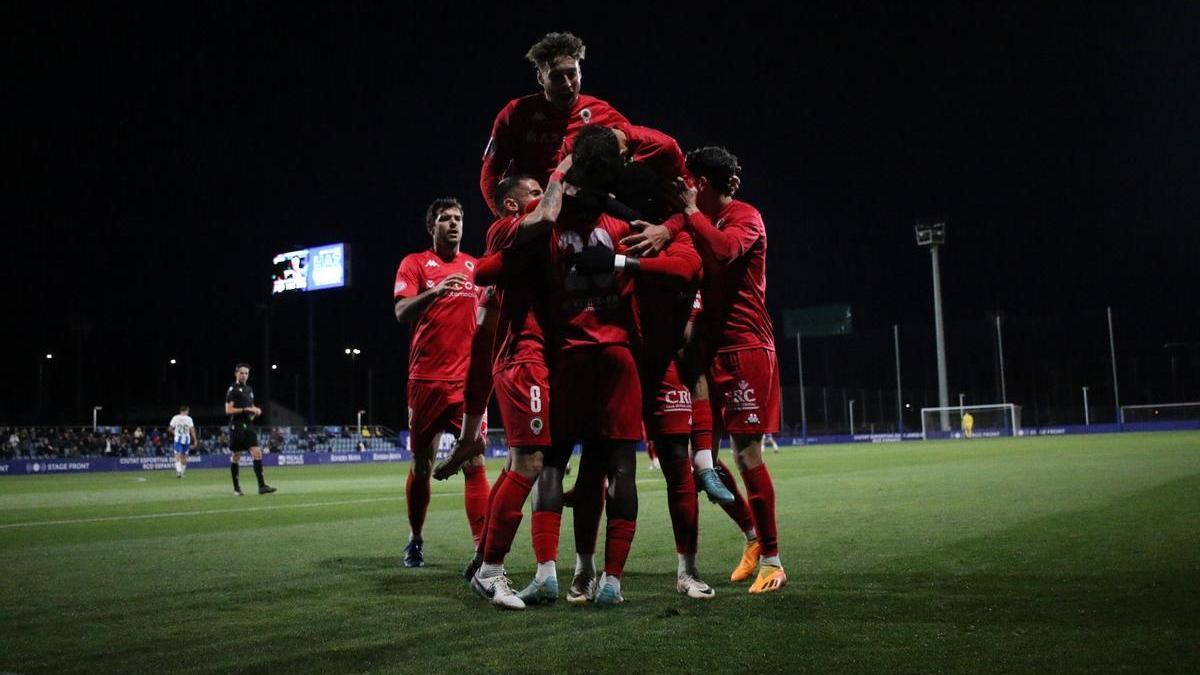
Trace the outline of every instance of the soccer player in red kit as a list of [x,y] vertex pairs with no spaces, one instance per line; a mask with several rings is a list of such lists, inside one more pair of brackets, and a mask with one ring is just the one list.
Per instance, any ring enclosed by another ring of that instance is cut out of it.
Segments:
[[[475,258],[460,251],[463,226],[463,209],[455,199],[437,199],[429,207],[426,214],[426,227],[432,239],[432,248],[406,256],[399,265],[394,283],[395,315],[399,323],[413,323],[409,355],[408,396],[409,445],[413,457],[406,485],[406,505],[411,532],[405,551],[404,566],[421,568],[424,564],[422,531],[430,499],[430,475],[440,436],[445,430],[457,430],[463,417],[464,391],[469,352],[462,347],[463,339],[471,337],[476,325],[476,309],[480,295],[474,283]],[[464,470],[466,480],[465,505],[473,537],[478,540],[482,532],[489,488],[482,457],[475,457]]]
[[[587,493],[604,484],[591,476],[588,466],[602,466],[608,482],[605,570],[594,594],[596,604],[623,603],[621,584],[622,571],[635,528],[637,509],[634,447],[642,432],[642,381],[662,382],[661,372],[646,380],[638,371],[631,348],[639,333],[635,312],[634,285],[673,287],[693,284],[700,270],[700,258],[683,237],[662,256],[643,260],[627,258],[620,240],[632,233],[630,224],[601,211],[602,199],[590,204],[581,199],[570,202],[552,232],[552,247],[560,280],[558,285],[561,355],[554,372],[555,444],[584,443],[584,456],[576,486],[575,528],[577,549],[577,569],[567,600],[589,597],[593,585],[589,545],[594,546],[594,526],[579,508],[594,501]],[[625,165],[618,134],[608,128],[590,127],[579,133],[573,152],[575,165],[569,180],[586,191],[606,197],[618,183]],[[646,423],[662,441],[667,438],[659,421],[648,417]],[[690,302],[685,304],[679,328],[685,323]],[[686,459],[686,431],[681,445]],[[687,414],[678,423],[686,426]]]
[[695,183],[678,180],[678,201],[686,216],[686,231],[692,235],[704,262],[703,300],[706,307],[699,317],[700,342],[708,358],[708,379],[715,421],[732,436],[734,455],[747,489],[759,549],[758,576],[749,589],[754,594],[778,591],[787,582],[778,550],[774,487],[762,456],[762,435],[779,431],[779,377],[773,339],[773,326],[765,306],[767,237],[763,220],[757,209],[733,197],[740,185],[738,159],[722,147],[706,147],[687,153],[686,166]]
[[540,92],[512,100],[497,114],[483,158],[480,179],[481,193],[498,216],[501,212],[501,205],[494,202],[495,185],[507,175],[529,175],[544,186],[555,166],[563,143],[591,124],[611,126],[629,121],[605,101],[580,92],[582,78],[581,65],[586,50],[581,39],[569,33],[549,33],[529,49],[526,58],[534,65]]
[[[509,470],[502,473],[490,500],[487,531],[479,553],[481,563],[472,579],[472,588],[500,608],[521,609],[530,604],[556,601],[558,596],[556,565],[561,513],[561,472],[551,484],[558,498],[541,486],[551,472],[544,458],[551,448],[550,405],[551,382],[546,353],[546,333],[543,327],[551,322],[548,289],[551,283],[547,234],[559,213],[563,195],[562,173],[571,167],[569,158],[552,174],[544,194],[536,180],[527,176],[511,176],[499,182],[492,196],[504,214],[489,229],[487,239],[488,258],[503,256],[513,259],[504,274],[494,278],[480,277],[496,284],[496,298],[499,306],[493,351],[473,348],[472,359],[490,357],[495,391],[511,449]],[[502,564],[521,521],[521,509],[535,482],[540,486],[533,507],[532,539],[538,566],[534,581],[518,595],[513,593]]]

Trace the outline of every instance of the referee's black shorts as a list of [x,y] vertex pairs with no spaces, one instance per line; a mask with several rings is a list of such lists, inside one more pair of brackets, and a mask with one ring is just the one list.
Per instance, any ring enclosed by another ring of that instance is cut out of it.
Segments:
[[247,452],[251,448],[259,445],[257,436],[253,428],[249,426],[236,425],[230,431],[230,448],[231,452]]

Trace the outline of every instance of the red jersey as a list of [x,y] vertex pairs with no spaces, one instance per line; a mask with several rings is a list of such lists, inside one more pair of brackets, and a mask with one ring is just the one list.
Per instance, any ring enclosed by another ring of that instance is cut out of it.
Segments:
[[758,347],[774,349],[773,326],[765,305],[767,240],[764,221],[756,209],[745,202],[733,200],[719,212],[715,225],[700,212],[687,216],[688,225],[704,263],[703,301],[704,309],[699,320],[705,345],[715,353]]
[[580,94],[570,110],[560,110],[548,101],[542,92],[511,100],[497,115],[483,158],[480,180],[480,184],[486,203],[491,204],[492,190],[498,181],[509,173],[527,173],[544,185],[557,164],[556,157],[565,141],[574,137],[585,125],[594,123],[610,127],[628,123],[627,119],[606,102],[592,96]]
[[588,346],[611,345],[631,346],[639,334],[634,313],[633,282],[629,275],[621,272],[584,276],[578,274],[571,268],[571,257],[586,247],[605,246],[620,254],[625,251],[619,240],[632,233],[630,224],[604,213],[593,219],[587,220],[562,215],[553,227],[550,246],[555,278],[555,325],[558,345],[562,351]]
[[682,346],[686,324],[691,320],[698,297],[700,258],[694,247],[691,236],[686,232],[680,232],[657,257],[642,259],[643,270],[652,261],[659,263],[679,263],[682,269],[691,271],[690,275],[682,278],[657,276],[653,278],[639,278],[635,288],[643,341],[644,362],[655,363],[673,358],[677,350]]
[[[546,363],[545,346],[546,340],[542,324],[550,319],[548,296],[551,285],[547,247],[534,243],[522,248],[520,265],[517,271],[496,287],[495,299],[500,309],[493,360],[493,370],[498,371],[519,363]],[[487,254],[494,254],[512,245],[524,214],[503,217],[494,222],[487,230]]]
[[434,287],[446,277],[455,273],[462,273],[470,280],[462,290],[452,292],[434,300],[412,327],[409,358],[409,380],[465,381],[470,355],[470,341],[476,327],[476,310],[480,297],[479,289],[473,283],[476,258],[459,252],[452,261],[445,262],[432,250],[407,255],[401,262],[396,273],[394,288],[394,299],[411,298]]

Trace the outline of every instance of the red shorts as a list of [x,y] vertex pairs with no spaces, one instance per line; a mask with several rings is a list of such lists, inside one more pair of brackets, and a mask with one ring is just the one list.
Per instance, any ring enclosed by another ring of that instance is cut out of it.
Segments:
[[640,380],[636,364],[629,347],[614,345],[573,349],[563,353],[556,362],[553,377],[553,434],[556,443],[593,441],[598,439],[636,441],[642,439],[641,407],[642,403]]
[[714,413],[714,420],[724,427],[725,432],[732,434],[761,434],[778,432],[780,415],[780,383],[775,351],[765,348],[751,348],[742,350],[716,354],[710,366],[709,375],[710,396]]
[[692,393],[681,376],[678,365],[674,359],[670,359],[664,367],[655,368],[658,372],[647,372],[643,381],[647,386],[645,393],[643,416],[647,438],[652,439],[663,436],[678,435],[690,435],[692,426]]
[[[415,454],[431,447],[443,432],[458,433],[461,429],[461,424],[464,411],[464,382],[459,382],[409,379],[408,384],[408,396],[409,450]],[[486,420],[483,427],[486,432]]]
[[519,363],[507,367],[494,374],[494,392],[504,425],[509,446],[516,448],[544,448],[551,446],[551,435],[549,423],[550,384],[548,370],[544,363]]

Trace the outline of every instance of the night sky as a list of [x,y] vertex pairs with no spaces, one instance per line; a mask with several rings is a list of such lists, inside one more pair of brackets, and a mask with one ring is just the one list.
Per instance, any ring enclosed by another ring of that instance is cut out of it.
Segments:
[[[903,326],[907,388],[933,388],[929,255],[914,244],[916,218],[943,217],[949,225],[942,266],[953,388],[988,400],[994,362],[986,337],[967,338],[997,312],[1013,323],[1009,397],[1051,396],[1031,381],[1055,370],[1056,356],[1086,355],[1054,378],[1063,392],[1090,383],[1108,399],[1106,306],[1114,307],[1125,400],[1135,403],[1200,394],[1197,262],[1200,251],[1200,4],[1176,3],[1144,8],[1042,2],[1040,8],[918,8],[883,2],[779,11],[645,9],[614,11],[595,5],[573,15],[560,7],[510,4],[485,13],[342,2],[323,7],[200,4],[193,9],[26,6],[5,9],[5,231],[17,238],[2,269],[5,348],[0,353],[0,423],[90,421],[92,404],[104,405],[107,420],[156,421],[182,399],[213,423],[235,361],[250,361],[257,390],[265,376],[261,309],[268,302],[271,255],[297,247],[344,241],[352,245],[352,287],[313,295],[317,327],[319,422],[348,422],[370,367],[374,422],[402,427],[407,334],[392,318],[391,283],[400,258],[429,245],[421,215],[432,198],[453,194],[466,203],[466,252],[479,254],[489,219],[477,186],[480,157],[497,110],[537,87],[523,54],[544,32],[569,29],[587,42],[583,90],[607,100],[634,121],[672,133],[684,148],[721,143],[737,154],[744,169],[742,198],[761,208],[769,231],[768,302],[781,334],[783,309],[843,302],[852,306],[858,342],[815,344],[810,383],[893,389],[891,325]],[[270,345],[275,398],[290,408],[305,380],[305,298],[288,297],[272,304]],[[780,347],[784,382],[795,381],[794,351]],[[347,345],[362,348],[351,397]],[[42,410],[35,402],[40,361],[44,388]]]

